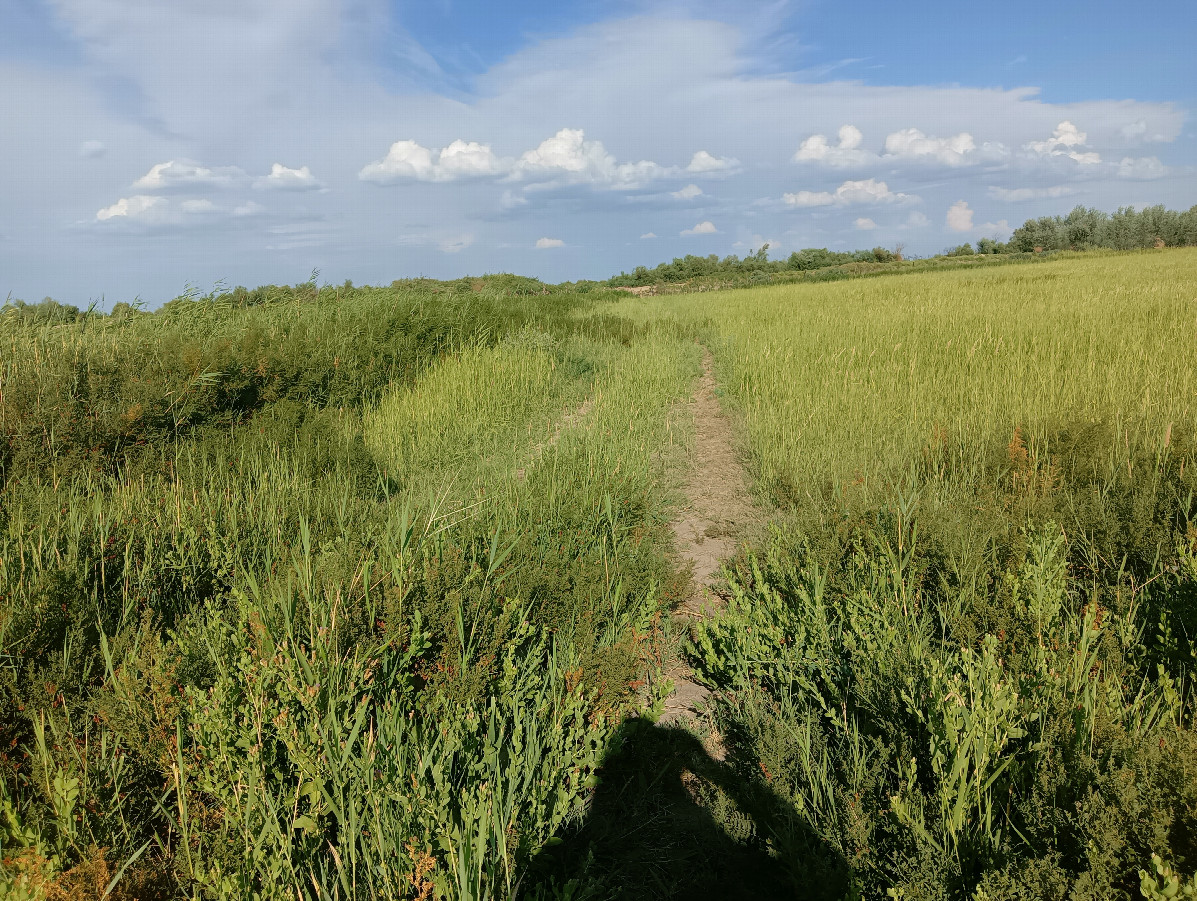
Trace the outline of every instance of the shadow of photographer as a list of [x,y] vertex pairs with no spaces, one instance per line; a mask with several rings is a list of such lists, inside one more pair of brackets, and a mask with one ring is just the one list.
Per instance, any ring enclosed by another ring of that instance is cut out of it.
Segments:
[[544,898],[595,899],[635,898],[652,899],[840,899],[847,891],[846,865],[839,853],[818,837],[799,813],[756,775],[751,761],[721,760],[712,756],[695,735],[683,727],[654,725],[645,720],[631,719],[622,726],[601,769],[601,780],[585,820],[563,833],[561,841],[545,849],[534,862],[526,885],[555,886],[539,896]]

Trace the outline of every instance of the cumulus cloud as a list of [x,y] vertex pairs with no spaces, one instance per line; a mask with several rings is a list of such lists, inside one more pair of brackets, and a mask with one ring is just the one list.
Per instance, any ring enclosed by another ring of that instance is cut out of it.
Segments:
[[918,196],[892,192],[884,181],[879,181],[871,178],[865,180],[845,181],[833,192],[820,192],[802,191],[784,194],[782,200],[786,205],[799,208],[829,206],[844,206],[856,204],[872,204],[916,201]]
[[712,222],[708,221],[703,221],[690,228],[682,230],[679,234],[682,236],[692,236],[699,235],[716,234],[718,230]]
[[[410,140],[395,141],[383,159],[368,163],[359,172],[359,179],[382,184],[391,184],[407,179],[431,182],[449,182],[472,177],[503,176],[507,181],[524,183],[525,189],[568,184],[583,184],[616,190],[635,190],[659,179],[676,176],[682,173],[709,174],[732,171],[738,164],[734,159],[716,157],[705,151],[697,151],[685,169],[663,166],[651,160],[621,162],[598,140],[588,140],[583,129],[563,128],[517,158],[500,158],[486,144],[456,140],[438,152]],[[683,200],[703,193],[695,184],[672,193]],[[502,205],[510,207],[526,203],[526,198],[513,194]]]
[[265,211],[265,207],[251,200],[243,204],[236,206],[232,211],[231,215],[236,218],[255,216]]
[[494,154],[488,145],[475,142],[467,142],[459,139],[452,142],[440,151],[435,169],[438,180],[446,180],[493,175],[501,171],[503,164]]
[[925,227],[931,223],[926,215],[920,211],[915,210],[910,213],[904,227],[909,228],[920,228]]
[[[739,164],[735,159],[716,157],[705,151],[697,151],[685,169],[663,166],[650,160],[620,162],[599,140],[588,140],[583,129],[563,128],[517,158],[500,158],[485,144],[457,140],[438,151],[423,146],[412,140],[395,141],[385,158],[367,164],[359,172],[360,179],[381,184],[392,184],[405,179],[433,182],[448,182],[470,177],[503,176],[507,181],[523,183],[526,190],[557,185],[582,184],[615,190],[635,190],[661,178],[675,177],[681,173],[708,174],[733,171]],[[689,185],[672,194],[684,200],[703,193],[697,185]],[[502,205],[510,207],[528,202],[525,198],[514,194]]]
[[959,200],[950,207],[946,215],[946,224],[953,230],[959,232],[967,232],[973,230],[973,220],[974,212],[965,200]]
[[998,200],[1008,202],[1023,202],[1040,199],[1053,199],[1071,195],[1076,193],[1076,189],[1066,185],[1058,185],[1041,188],[1033,188],[1027,187],[1010,189],[994,186],[989,187],[988,192],[990,196]]
[[[972,135],[967,132],[961,132],[945,139],[927,135],[917,128],[912,127],[889,134],[885,141],[885,150],[888,157],[937,162],[949,166],[961,166],[973,161],[978,147]],[[998,149],[986,144],[985,151],[993,151]]]
[[616,189],[632,189],[669,174],[667,169],[651,161],[619,163],[600,141],[586,141],[583,130],[565,128],[521,156],[512,169],[511,178],[538,183],[581,183]]
[[244,179],[245,173],[237,166],[217,167],[207,167],[189,160],[171,160],[153,166],[146,174],[133,183],[133,187],[142,190],[164,190],[180,188],[196,189],[210,187],[229,187]]
[[690,173],[705,173],[728,172],[739,168],[739,161],[730,157],[717,157],[704,150],[700,150],[693,154],[691,161],[686,167],[686,171]]
[[946,223],[951,230],[958,232],[982,232],[988,235],[1004,237],[1014,232],[1007,220],[1002,219],[995,223],[989,222],[979,225],[973,225],[974,212],[965,200],[959,200],[950,207],[946,215]]
[[562,247],[565,243],[562,239],[546,237],[542,237],[536,241],[534,247],[541,250],[546,249],[550,249]]
[[261,207],[251,202],[230,210],[219,206],[209,199],[201,197],[194,197],[174,200],[158,195],[137,194],[120,199],[113,204],[98,210],[94,217],[96,222],[137,224],[145,227],[192,226],[218,221],[221,217],[228,216],[239,218],[263,212]]
[[464,178],[499,174],[505,167],[488,145],[458,139],[436,152],[411,140],[394,141],[383,159],[368,163],[359,172],[359,179],[380,184],[391,184],[407,179],[434,182],[446,182]]
[[78,153],[81,158],[90,159],[95,159],[104,156],[106,152],[106,147],[103,142],[96,140],[88,140],[81,143],[78,149]]
[[166,199],[158,196],[146,195],[134,195],[127,198],[122,198],[110,206],[100,209],[96,214],[96,221],[104,221],[116,219],[135,220],[143,220],[153,218],[155,213],[161,211],[167,204]]
[[877,224],[873,219],[865,217],[859,217],[854,222],[855,227],[859,230],[872,230],[878,228]]
[[647,239],[651,239],[659,237],[655,233],[651,232],[647,232],[640,235],[640,240]]
[[1043,141],[1032,141],[1025,144],[1023,149],[1039,155],[1054,157],[1065,156],[1083,165],[1093,165],[1101,162],[1100,154],[1096,152],[1083,152],[1072,148],[1085,147],[1089,136],[1070,121],[1066,120],[1060,122],[1055,128],[1051,137]]
[[317,190],[322,187],[321,183],[313,176],[308,166],[303,166],[297,169],[287,167],[279,163],[274,163],[268,175],[260,176],[254,180],[254,187],[258,189],[265,189],[299,191]]
[[860,165],[876,160],[876,155],[860,149],[863,141],[863,133],[855,125],[845,124],[838,130],[838,144],[832,145],[824,134],[814,134],[804,140],[792,158],[794,162],[816,162],[835,167],[846,167]]
[[[384,189],[226,194],[181,188],[184,197],[208,197],[229,210],[251,196],[271,209],[257,218],[227,220],[246,229],[214,229],[203,243],[184,233],[155,242],[123,242],[87,267],[54,266],[53,257],[84,257],[91,249],[61,224],[94,216],[118,199],[161,192],[126,186],[155,162],[185,158],[244,167],[246,189],[276,161],[307,165],[323,179],[383,158],[397,137],[429,141],[429,169],[454,137],[487,143],[507,166],[568,123],[604,140],[620,162],[655,159],[671,173],[652,184],[652,204],[689,209],[667,193],[726,175],[737,157],[752,177],[725,181],[718,200],[747,218],[720,220],[719,228],[736,235],[736,226],[781,233],[795,213],[779,201],[783,192],[804,188],[833,195],[844,178],[874,177],[922,195],[933,224],[907,236],[935,242],[949,204],[965,196],[1000,209],[984,192],[991,179],[943,167],[954,178],[915,181],[896,174],[927,164],[884,156],[884,136],[915,125],[927,137],[971,134],[980,147],[964,155],[973,161],[988,140],[1016,149],[1000,183],[1009,187],[1067,184],[1085,178],[1085,202],[1109,210],[1132,199],[1191,204],[1192,185],[1176,170],[1165,184],[1119,180],[1120,159],[1158,152],[1128,149],[1158,134],[1178,144],[1159,151],[1159,159],[1179,167],[1194,148],[1183,103],[1110,100],[1051,101],[1057,85],[1011,89],[794,79],[776,74],[743,16],[689,16],[676,3],[626,18],[627,5],[606,5],[591,24],[564,23],[507,49],[462,92],[456,71],[444,71],[426,54],[412,78],[392,39],[404,24],[382,0],[254,0],[250,4],[147,4],[140,0],[53,0],[52,7],[85,65],[31,64],[20,58],[0,59],[0,101],[11,151],[0,175],[0,230],[11,238],[0,266],[15,293],[86,296],[98,284],[122,293],[167,296],[178,287],[180,259],[195,277],[210,280],[225,273],[231,253],[240,251],[239,281],[276,282],[315,266],[363,281],[423,271],[444,235],[475,230],[470,266],[478,271],[536,266],[555,277],[601,276],[635,263],[628,241],[650,206],[617,203],[609,196],[537,197],[528,186],[567,180],[552,172],[505,182],[507,168],[465,189],[415,190],[399,204]],[[825,132],[829,148],[845,122],[863,133],[858,145],[850,135],[844,149],[877,157],[866,169],[834,169],[825,181],[787,182],[784,163],[813,132]],[[588,252],[577,271],[553,265],[571,255],[533,252],[534,237],[510,246],[510,219],[526,216],[540,234],[572,234],[584,222]],[[1092,145],[1055,148],[1066,152],[1098,151],[1110,161],[1094,167],[1021,149],[1028,142],[1043,142],[1063,120],[1081,125]],[[319,218],[320,257],[281,261],[253,252],[278,234],[290,249],[317,243],[316,236],[274,233],[272,227],[309,215]],[[885,212],[884,231],[905,220],[911,209],[833,204],[816,209],[826,230],[851,229],[854,218]],[[84,138],[100,138],[109,146],[106,159],[81,165],[74,153]],[[396,248],[393,235],[412,229],[434,233],[423,247]],[[173,194],[163,193],[172,214],[183,215]],[[222,47],[222,65],[211,66],[211,47]],[[662,240],[679,230],[661,217]],[[752,198],[768,195],[769,204],[749,209]],[[460,274],[449,261],[434,274]],[[818,242],[816,234],[804,231],[795,241]],[[365,35],[375,44],[353,43],[353,34]],[[1042,212],[1063,211],[1049,198]],[[58,165],[63,150],[77,165]],[[672,111],[662,128],[662,102]],[[202,222],[222,214],[194,214]]]
[[1001,158],[1008,155],[1006,148],[999,143],[978,144],[970,133],[965,131],[943,138],[926,134],[918,128],[910,127],[888,134],[884,143],[884,154],[880,155],[862,147],[864,133],[854,125],[844,125],[838,131],[838,144],[832,144],[824,134],[815,134],[804,140],[793,158],[793,162],[811,162],[833,167],[855,167],[882,162],[911,161],[921,163],[935,163],[955,167]]

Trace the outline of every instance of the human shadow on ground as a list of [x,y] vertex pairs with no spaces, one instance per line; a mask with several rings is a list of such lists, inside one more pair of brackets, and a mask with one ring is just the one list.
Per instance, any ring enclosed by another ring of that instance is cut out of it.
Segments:
[[816,835],[794,808],[771,789],[759,775],[752,776],[752,762],[714,759],[694,734],[683,728],[656,725],[634,718],[623,725],[600,771],[600,782],[585,820],[562,834],[560,842],[544,849],[533,863],[524,885],[543,887],[539,897],[581,899],[776,899],[841,899],[847,891],[846,866],[841,856]]

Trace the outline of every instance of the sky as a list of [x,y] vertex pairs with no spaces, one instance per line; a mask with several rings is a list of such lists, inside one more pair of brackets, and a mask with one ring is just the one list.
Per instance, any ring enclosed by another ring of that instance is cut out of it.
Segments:
[[0,0],[0,296],[88,305],[139,301],[151,308],[184,293],[238,285],[321,283],[385,284],[396,278],[514,272],[554,281],[604,277],[687,254],[746,254],[768,243],[773,258],[804,248],[905,247],[907,254],[925,255],[984,237],[1004,238],[1030,216],[1065,213],[1077,204],[1105,209],[1161,203],[1181,210],[1197,204],[1197,15],[1190,0],[1161,0],[1134,8],[1106,0],[1008,0],[1000,4],[814,0],[513,2],[445,0]]

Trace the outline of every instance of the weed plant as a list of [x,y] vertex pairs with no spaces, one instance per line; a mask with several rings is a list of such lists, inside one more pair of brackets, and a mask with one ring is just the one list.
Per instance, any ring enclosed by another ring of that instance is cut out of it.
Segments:
[[[159,312],[38,318],[19,310],[0,321],[6,351],[0,380],[3,474],[0,521],[0,894],[7,898],[499,898],[537,889],[522,882],[530,859],[569,818],[579,816],[609,738],[628,711],[645,703],[643,683],[674,582],[663,551],[663,479],[676,402],[686,394],[698,363],[692,339],[673,327],[642,327],[604,314],[604,297],[529,290],[531,282],[500,278],[449,287],[403,284],[387,289],[269,289],[173,302]],[[586,416],[566,417],[588,400]]]
[[681,318],[706,319],[763,495],[783,510],[767,544],[745,554],[728,571],[729,607],[693,631],[693,658],[716,694],[715,716],[739,769],[785,799],[786,814],[758,833],[788,867],[799,897],[1131,898],[1176,883],[1197,864],[1197,749],[1192,682],[1197,634],[1197,547],[1194,305],[1187,287],[1197,273],[1197,252],[1175,252],[843,284],[678,298],[664,308]]

